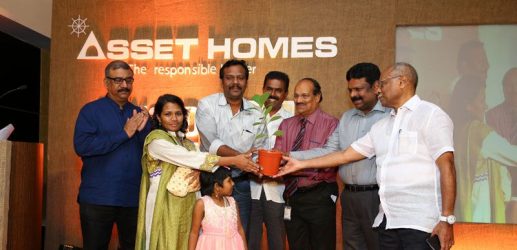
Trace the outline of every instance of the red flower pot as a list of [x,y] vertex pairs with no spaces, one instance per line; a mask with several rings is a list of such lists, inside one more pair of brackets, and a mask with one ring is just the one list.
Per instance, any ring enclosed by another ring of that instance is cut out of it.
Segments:
[[262,169],[261,173],[264,175],[269,176],[273,176],[277,174],[279,170],[280,163],[282,159],[282,153],[278,151],[265,150],[261,149],[260,148],[258,155],[259,155],[258,160],[259,165],[263,168]]

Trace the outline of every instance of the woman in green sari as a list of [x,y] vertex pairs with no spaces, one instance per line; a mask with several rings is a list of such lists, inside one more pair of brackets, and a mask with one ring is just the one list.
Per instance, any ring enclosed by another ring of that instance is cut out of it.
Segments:
[[[174,95],[166,94],[158,98],[153,116],[153,123],[154,129],[145,139],[142,161],[143,172],[141,182],[138,223],[135,248],[139,250],[174,249],[178,250],[187,249],[193,209],[196,199],[196,192],[199,188],[199,174],[189,174],[189,172],[201,170],[211,172],[215,171],[219,165],[235,165],[241,167],[248,165],[258,166],[250,159],[250,155],[243,154],[232,157],[221,157],[198,151],[193,142],[184,137],[188,124],[187,119],[188,113],[181,98]],[[183,185],[187,187],[184,193],[178,193],[176,187]]]

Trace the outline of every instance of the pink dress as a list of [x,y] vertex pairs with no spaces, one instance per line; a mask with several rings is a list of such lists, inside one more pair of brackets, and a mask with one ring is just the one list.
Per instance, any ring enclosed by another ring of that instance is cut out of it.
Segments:
[[238,225],[237,212],[235,200],[231,197],[225,197],[229,204],[229,206],[221,207],[215,204],[211,197],[207,196],[203,196],[202,198],[204,205],[204,217],[201,223],[201,232],[197,243],[196,250],[240,250],[245,249],[243,241],[238,231]]

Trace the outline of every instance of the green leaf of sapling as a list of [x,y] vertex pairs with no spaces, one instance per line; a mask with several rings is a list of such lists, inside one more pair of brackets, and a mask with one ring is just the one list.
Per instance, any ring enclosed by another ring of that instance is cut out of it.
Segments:
[[270,122],[277,120],[281,118],[279,115],[276,115],[272,117],[269,121]]
[[259,139],[268,136],[265,134],[258,134],[255,138],[255,139]]
[[283,136],[284,135],[283,131],[279,130],[278,130],[272,134],[275,136]]

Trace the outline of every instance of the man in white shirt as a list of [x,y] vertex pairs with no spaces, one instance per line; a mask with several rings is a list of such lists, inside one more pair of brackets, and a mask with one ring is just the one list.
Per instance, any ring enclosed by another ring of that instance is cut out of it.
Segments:
[[377,181],[380,187],[379,193],[381,204],[373,226],[379,228],[380,249],[430,249],[425,240],[432,235],[437,234],[443,249],[450,249],[454,243],[452,224],[456,221],[453,214],[456,189],[456,183],[453,150],[453,124],[448,115],[436,105],[422,100],[415,94],[418,78],[416,71],[412,66],[406,63],[396,63],[381,74],[379,99],[384,106],[392,108],[391,115],[374,124],[369,132],[345,150],[309,160],[301,161],[284,157],[289,161],[278,176],[310,167],[330,167],[376,156],[377,168]]
[[[255,140],[256,135],[260,134],[267,133],[266,128],[252,125],[260,119],[261,113],[257,110],[253,108],[253,104],[243,97],[246,89],[249,75],[249,70],[244,60],[228,60],[221,68],[219,76],[222,83],[223,93],[218,93],[207,96],[199,101],[196,113],[196,125],[200,135],[201,143],[200,150],[221,156],[235,156],[249,151],[255,148],[266,148],[268,139],[263,137],[263,138]],[[232,177],[235,183],[232,195],[236,201],[239,208],[241,222],[247,235],[251,204],[251,197],[249,179],[247,172],[258,174],[259,168],[256,166],[250,166],[241,169],[235,168],[232,169]]]
[[[252,203],[249,229],[250,229],[248,244],[248,249],[253,250],[260,250],[261,248],[263,222],[266,225],[269,250],[281,250],[285,249],[285,227],[283,219],[284,211],[284,200],[282,196],[285,186],[283,182],[279,182],[267,177],[260,178],[252,178],[250,182]],[[266,74],[263,86],[263,92],[270,92],[270,97],[266,102],[266,106],[273,106],[268,118],[278,115],[281,118],[268,123],[269,146],[266,148],[273,149],[276,136],[272,135],[277,130],[282,120],[293,116],[294,115],[282,107],[284,101],[288,94],[289,78],[287,74],[277,71],[272,71]]]

